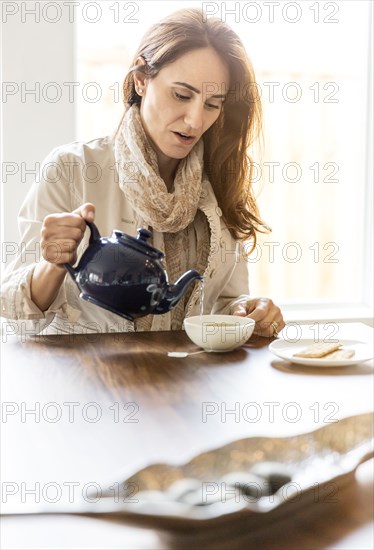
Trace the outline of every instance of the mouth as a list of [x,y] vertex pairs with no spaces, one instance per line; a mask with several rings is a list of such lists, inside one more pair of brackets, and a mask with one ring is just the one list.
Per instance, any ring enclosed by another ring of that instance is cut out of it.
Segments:
[[191,136],[191,135],[180,132],[173,132],[179,140],[180,142],[185,144],[188,145],[194,142],[196,136]]

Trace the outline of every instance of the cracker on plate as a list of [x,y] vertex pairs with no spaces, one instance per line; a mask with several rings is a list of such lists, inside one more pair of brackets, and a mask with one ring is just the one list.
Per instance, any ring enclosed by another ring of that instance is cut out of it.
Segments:
[[343,360],[350,359],[355,353],[355,351],[351,349],[341,349],[334,351],[324,356],[323,359],[330,360]]
[[331,343],[329,342],[318,342],[309,346],[303,350],[293,355],[297,357],[314,358],[319,358],[324,357],[328,354],[334,352],[340,348],[341,346],[340,342]]

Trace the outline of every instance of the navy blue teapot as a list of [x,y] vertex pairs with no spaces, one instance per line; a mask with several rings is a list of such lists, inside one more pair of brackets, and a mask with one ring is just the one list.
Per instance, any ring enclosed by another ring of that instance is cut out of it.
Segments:
[[163,253],[146,242],[153,234],[146,229],[139,229],[137,238],[128,235],[115,229],[110,237],[101,237],[96,225],[91,222],[86,222],[91,232],[89,245],[83,254],[76,269],[68,263],[64,265],[79,288],[81,298],[132,321],[136,318],[151,314],[163,314],[174,308],[190,284],[196,280],[204,279],[196,270],[189,270],[177,280],[175,284],[169,285],[167,274],[162,264]]

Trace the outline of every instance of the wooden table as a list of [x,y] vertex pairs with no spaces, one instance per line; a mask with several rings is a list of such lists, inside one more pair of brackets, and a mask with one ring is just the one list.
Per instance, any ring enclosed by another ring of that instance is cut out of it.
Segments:
[[[123,468],[154,462],[183,463],[202,452],[225,444],[237,438],[256,436],[288,436],[314,430],[332,421],[373,410],[373,361],[346,368],[315,369],[290,364],[276,358],[268,351],[269,340],[253,336],[246,346],[227,354],[200,354],[181,359],[168,357],[166,351],[197,350],[182,331],[170,333],[140,333],[51,336],[35,339],[3,336],[1,370],[2,402],[2,486],[24,494],[25,500],[36,497],[26,491],[34,488],[41,495],[54,485],[81,491],[87,483],[100,483]],[[342,488],[336,503],[320,502],[272,525],[270,529],[261,529],[249,533],[244,529],[204,541],[204,548],[318,549],[326,548],[355,549],[373,548],[372,461],[360,467],[357,474],[357,482]],[[66,515],[2,516],[1,547],[5,549],[83,549],[109,548],[158,550],[162,549],[199,547],[194,533],[179,534],[135,526],[120,519]],[[335,325],[336,337],[372,341],[373,330],[361,323]],[[320,338],[328,337],[332,329],[330,325],[288,327],[287,336],[314,337],[317,329]]]

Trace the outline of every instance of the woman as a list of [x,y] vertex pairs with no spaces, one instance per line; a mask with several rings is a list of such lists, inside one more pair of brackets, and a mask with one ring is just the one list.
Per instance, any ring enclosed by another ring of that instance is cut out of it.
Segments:
[[181,329],[184,317],[198,313],[200,307],[198,285],[192,286],[174,310],[164,315],[147,316],[132,323],[79,299],[77,285],[67,276],[63,263],[75,263],[87,244],[86,220],[94,220],[103,235],[110,234],[114,227],[134,236],[138,227],[151,227],[153,232],[153,245],[165,252],[166,269],[172,283],[189,268],[195,268],[206,277],[204,313],[228,313],[248,316],[256,320],[256,333],[271,337],[284,327],[281,311],[268,298],[249,298],[247,263],[242,244],[249,240],[256,242],[256,232],[267,229],[259,217],[251,189],[251,168],[245,153],[261,129],[261,110],[253,70],[239,38],[226,24],[217,19],[206,19],[200,9],[179,10],[152,27],[143,38],[124,82],[125,113],[115,135],[83,143],[76,142],[56,148],[45,160],[40,181],[34,183],[21,209],[19,217],[22,239],[32,251],[39,242],[42,257],[26,264],[21,256],[8,268],[2,286],[2,316],[12,319],[22,320],[29,331],[48,333]]

